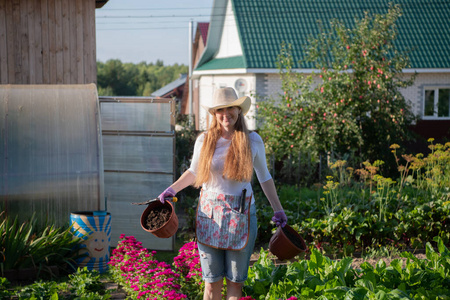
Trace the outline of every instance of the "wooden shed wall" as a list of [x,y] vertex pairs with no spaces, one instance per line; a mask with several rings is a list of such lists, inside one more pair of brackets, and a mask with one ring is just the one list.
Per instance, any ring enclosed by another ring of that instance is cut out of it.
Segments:
[[0,84],[83,84],[96,82],[96,55],[95,14],[96,2],[92,0],[0,0]]

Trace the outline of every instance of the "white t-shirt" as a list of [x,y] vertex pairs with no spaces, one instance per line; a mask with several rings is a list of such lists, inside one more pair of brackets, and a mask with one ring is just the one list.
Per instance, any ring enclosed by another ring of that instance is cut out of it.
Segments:
[[[247,197],[252,191],[251,182],[241,182],[228,179],[223,177],[224,164],[231,141],[221,137],[217,142],[215,151],[213,156],[211,170],[211,175],[209,181],[203,184],[202,188],[209,191],[232,195],[241,195],[244,188],[247,190]],[[264,143],[261,137],[255,132],[251,132],[249,135],[252,153],[253,165],[256,175],[260,183],[266,182],[272,178],[267,167]],[[189,171],[195,175],[196,175],[198,167],[201,149],[206,135],[203,132],[197,139],[194,148],[193,156]],[[254,202],[254,197],[252,197],[252,202]]]

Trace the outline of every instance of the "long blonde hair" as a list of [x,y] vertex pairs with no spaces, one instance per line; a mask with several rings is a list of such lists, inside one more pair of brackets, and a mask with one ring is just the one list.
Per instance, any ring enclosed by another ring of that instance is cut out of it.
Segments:
[[[224,165],[223,176],[229,179],[242,182],[248,182],[251,180],[253,173],[253,165],[249,134],[242,112],[240,112],[235,125],[235,130],[232,137],[231,144],[228,150]],[[203,183],[208,181],[210,176],[210,169],[217,142],[221,136],[221,130],[220,125],[215,116],[214,117],[209,129],[205,134],[205,138],[201,150],[198,169],[196,179],[194,183],[194,187],[200,187]]]

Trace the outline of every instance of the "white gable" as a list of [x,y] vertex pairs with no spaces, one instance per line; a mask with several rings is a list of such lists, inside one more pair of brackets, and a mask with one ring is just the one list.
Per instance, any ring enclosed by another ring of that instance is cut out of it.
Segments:
[[238,56],[242,56],[243,54],[241,46],[235,18],[232,8],[231,0],[228,0],[227,3],[226,12],[224,20],[222,35],[220,40],[220,44],[219,49],[215,57],[220,58]]

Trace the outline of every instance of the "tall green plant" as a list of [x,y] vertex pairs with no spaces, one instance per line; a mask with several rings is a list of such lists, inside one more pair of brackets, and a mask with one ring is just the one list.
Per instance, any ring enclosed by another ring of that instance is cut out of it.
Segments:
[[17,217],[13,219],[2,212],[0,216],[2,220],[0,224],[0,251],[2,255],[0,257],[0,264],[2,271],[12,269],[16,269],[32,267],[37,267],[44,271],[48,271],[50,266],[57,266],[61,267],[64,265],[75,267],[75,259],[78,254],[73,249],[80,243],[81,239],[74,237],[70,231],[70,228],[57,228],[53,225],[46,225],[41,228],[37,225],[36,219],[33,215],[30,220],[20,224]]
[[410,65],[407,57],[396,50],[395,43],[397,32],[396,23],[401,14],[399,6],[392,6],[385,15],[371,15],[367,13],[364,18],[355,21],[354,27],[348,28],[339,20],[332,21],[330,30],[324,30],[317,36],[310,39],[306,49],[308,55],[305,62],[313,65],[319,71],[307,76],[297,73],[292,69],[293,63],[290,45],[283,44],[278,60],[283,92],[279,99],[260,102],[258,112],[262,126],[261,134],[266,141],[268,152],[274,153],[279,159],[305,151],[315,154],[326,153],[341,157],[345,154],[357,153],[360,161],[377,159],[390,160],[389,144],[403,141],[409,132],[407,128],[413,118],[409,106],[399,90],[413,84],[414,76],[408,79],[402,75],[402,70]]

